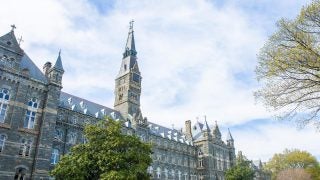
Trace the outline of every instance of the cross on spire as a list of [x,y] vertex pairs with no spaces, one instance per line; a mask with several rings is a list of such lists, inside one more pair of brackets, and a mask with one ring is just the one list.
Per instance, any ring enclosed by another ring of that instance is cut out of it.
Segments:
[[19,36],[21,37],[17,39],[18,41],[19,46],[21,43],[21,42],[25,42],[24,41],[22,38],[22,36]]
[[15,28],[16,30],[16,28],[15,24],[12,24],[11,27],[12,28],[11,31],[14,31]]

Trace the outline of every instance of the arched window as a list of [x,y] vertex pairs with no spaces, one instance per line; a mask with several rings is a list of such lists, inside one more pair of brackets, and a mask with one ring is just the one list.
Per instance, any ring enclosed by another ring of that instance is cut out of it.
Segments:
[[26,169],[24,168],[17,168],[16,171],[16,173],[14,177],[14,180],[24,180],[25,178],[26,173]]
[[0,152],[2,152],[4,148],[5,142],[7,137],[5,135],[1,134],[0,135]]
[[54,138],[61,141],[63,140],[63,131],[60,129],[56,128],[55,130],[55,134]]
[[24,156],[30,156],[30,154],[32,142],[31,140],[22,139],[21,142],[19,151],[19,155]]
[[9,90],[5,89],[2,89],[0,93],[0,123],[4,123],[6,115],[6,112],[8,107],[8,103],[10,96]]
[[180,170],[178,172],[178,179],[181,180],[181,176],[182,174]]
[[75,132],[70,132],[67,137],[67,142],[70,144],[76,144],[76,142],[77,136]]
[[171,171],[171,175],[174,180],[175,178],[175,170],[173,168]]
[[38,107],[38,100],[36,98],[32,98],[28,103],[28,108],[26,114],[26,116],[24,122],[24,128],[33,129],[34,127],[35,120],[36,116],[36,114]]
[[157,178],[160,178],[161,176],[161,168],[159,166],[157,169]]
[[165,167],[164,172],[164,173],[166,180],[168,177],[168,171]]
[[59,161],[60,157],[60,153],[59,149],[55,148],[52,149],[51,160],[51,164],[57,164]]
[[153,167],[151,165],[148,169],[148,173],[152,176],[150,177],[153,177]]

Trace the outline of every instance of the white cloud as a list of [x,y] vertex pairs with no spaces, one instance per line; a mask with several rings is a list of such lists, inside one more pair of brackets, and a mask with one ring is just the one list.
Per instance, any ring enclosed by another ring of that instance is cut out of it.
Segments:
[[245,155],[247,155],[249,159],[260,159],[263,161],[267,161],[272,158],[273,154],[282,152],[286,149],[298,149],[308,151],[319,159],[320,155],[319,151],[320,147],[319,143],[316,143],[316,139],[320,139],[320,134],[311,127],[307,127],[304,129],[298,129],[285,123],[275,122],[270,123],[264,123],[253,126],[249,124],[247,128],[245,125],[241,128],[232,130],[233,136],[237,138],[235,138],[235,146],[237,150],[243,151]]
[[[112,107],[114,99],[113,95],[114,81],[120,65],[128,29],[128,23],[131,19],[135,19],[135,33],[139,64],[143,78],[142,107],[143,113],[150,121],[164,125],[173,124],[177,127],[182,127],[186,119],[193,119],[197,116],[207,115],[210,125],[216,120],[223,125],[241,124],[253,119],[266,118],[268,114],[263,106],[254,104],[253,92],[258,86],[254,78],[254,70],[256,63],[256,54],[266,40],[268,35],[274,31],[274,23],[280,16],[295,16],[300,8],[305,2],[294,2],[286,0],[278,1],[257,1],[247,0],[240,4],[234,1],[228,1],[219,5],[215,2],[205,1],[161,1],[132,1],[120,0],[101,13],[88,0],[66,0],[62,1],[50,0],[35,0],[25,1],[12,0],[3,2],[0,7],[0,33],[4,34],[10,29],[9,25],[13,23],[17,25],[16,36],[23,35],[24,39],[22,46],[40,68],[47,60],[54,62],[61,47],[63,63],[66,72],[63,79],[64,91],[77,95],[107,106]],[[240,139],[245,135],[238,133],[239,137],[238,145],[240,150],[251,143]],[[262,139],[253,139],[258,144],[270,135],[258,132],[261,136],[255,136]],[[259,148],[254,151],[247,151],[250,157],[258,157]],[[286,133],[296,132],[286,128]],[[311,138],[311,134],[303,130],[302,134],[306,133]],[[286,135],[282,141],[274,141],[274,143],[285,141]],[[278,132],[279,128],[273,131]]]

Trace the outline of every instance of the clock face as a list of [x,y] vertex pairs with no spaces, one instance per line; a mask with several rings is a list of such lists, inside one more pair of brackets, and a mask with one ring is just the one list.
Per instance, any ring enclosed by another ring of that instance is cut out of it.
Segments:
[[134,73],[133,74],[132,80],[139,83],[140,81],[140,76],[138,74]]

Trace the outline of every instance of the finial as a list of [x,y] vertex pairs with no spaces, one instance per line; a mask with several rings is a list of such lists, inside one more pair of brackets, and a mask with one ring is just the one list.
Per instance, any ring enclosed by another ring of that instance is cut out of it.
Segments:
[[199,122],[199,117],[196,117],[197,122]]
[[15,24],[12,24],[11,27],[12,28],[11,31],[14,31],[15,28],[16,30],[16,28]]
[[59,51],[59,57],[61,54],[61,48]]
[[204,115],[204,119],[206,122],[206,115]]
[[130,26],[130,29],[133,30],[133,26],[134,20],[133,19],[129,22]]
[[217,127],[217,120],[215,120],[215,123]]
[[22,38],[22,37],[21,35],[19,39],[18,37],[18,43],[20,46],[21,42],[25,42],[24,41]]

